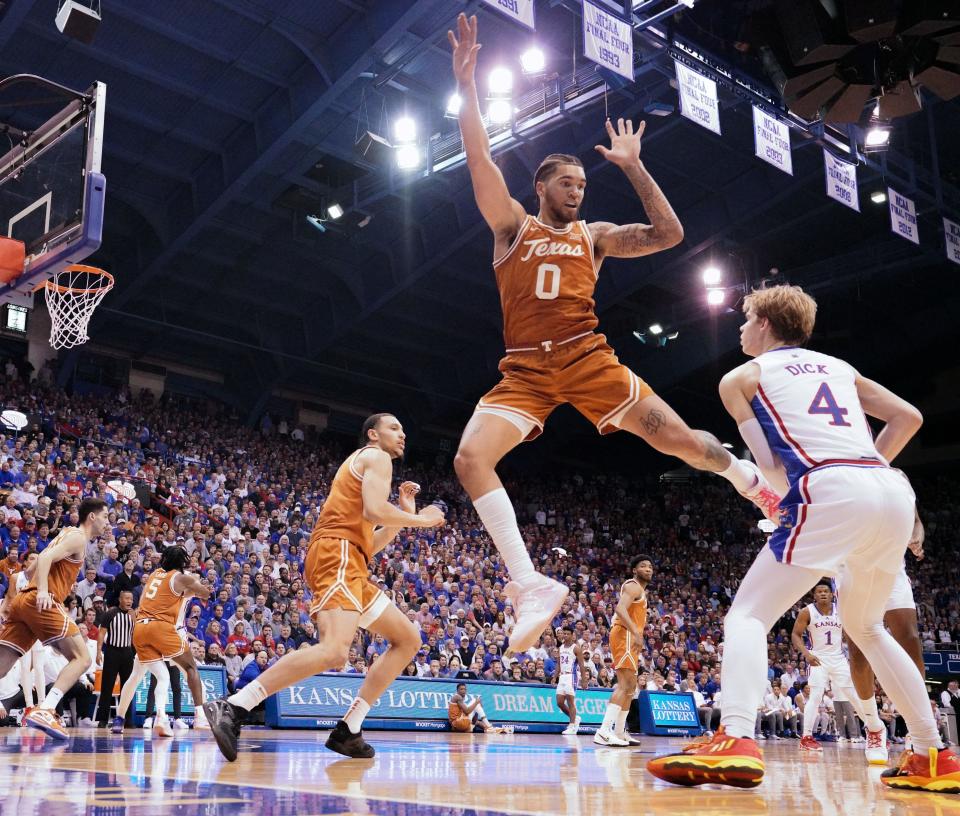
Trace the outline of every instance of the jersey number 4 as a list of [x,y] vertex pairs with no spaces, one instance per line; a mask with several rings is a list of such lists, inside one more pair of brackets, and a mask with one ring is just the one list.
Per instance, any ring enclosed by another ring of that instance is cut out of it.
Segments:
[[[536,294],[537,298],[544,300],[552,300],[557,298],[559,294],[561,270],[558,265],[547,263],[541,263],[537,270],[537,277]],[[549,288],[547,288],[548,274],[550,282]]]
[[808,409],[808,414],[822,414],[831,416],[830,425],[851,427],[851,423],[845,421],[844,417],[849,413],[848,409],[839,406],[827,382],[822,382]]

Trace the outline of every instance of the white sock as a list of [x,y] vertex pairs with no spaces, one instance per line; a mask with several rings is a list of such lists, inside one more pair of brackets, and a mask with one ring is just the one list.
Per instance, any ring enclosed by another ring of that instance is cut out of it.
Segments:
[[358,695],[354,700],[344,717],[343,720],[352,734],[357,734],[361,731],[363,722],[370,709],[370,704]]
[[57,688],[53,688],[46,696],[44,700],[39,704],[39,708],[47,710],[54,710],[65,694]]
[[749,463],[731,456],[731,462],[728,468],[717,473],[732,483],[739,492],[744,493],[757,485],[758,481],[757,469]]
[[607,732],[612,732],[617,721],[618,717],[621,712],[621,708],[618,704],[609,703],[606,709],[600,730]]
[[614,733],[620,736],[625,736],[625,725],[628,714],[627,710],[621,710],[616,717],[616,725]]
[[859,705],[858,715],[860,716],[868,730],[874,732],[885,729],[883,721],[879,718],[876,698],[872,696],[868,699],[861,699],[857,696],[852,696],[850,701],[857,701]]
[[258,680],[253,680],[249,684],[239,691],[228,698],[228,702],[239,707],[249,711],[253,709],[269,695]]
[[156,714],[156,721],[168,720],[167,709],[167,696],[170,686],[170,678],[169,671],[164,663],[161,661],[157,663],[150,664],[149,669],[152,674],[156,677],[157,681],[154,693],[154,703]]
[[480,497],[473,502],[479,517],[505,562],[510,576],[514,580],[521,583],[528,581],[537,575],[517,524],[515,512],[505,489],[501,487]]

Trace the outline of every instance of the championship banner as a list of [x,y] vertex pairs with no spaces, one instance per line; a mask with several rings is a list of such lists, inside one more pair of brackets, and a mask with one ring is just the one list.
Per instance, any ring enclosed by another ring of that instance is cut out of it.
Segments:
[[900,194],[888,186],[888,196],[891,220],[891,230],[916,244],[919,244],[918,226],[915,205],[913,201]]
[[584,0],[583,1],[583,17],[584,55],[601,66],[622,76],[630,81],[634,80],[632,25]]
[[824,154],[826,185],[826,192],[829,197],[859,212],[860,211],[856,165],[838,159],[825,149]]
[[[223,666],[198,664],[198,669],[206,700],[216,699],[227,695],[227,682],[226,671]],[[148,673],[136,690],[134,696],[132,704],[134,718],[138,725],[145,719],[146,705],[151,675]],[[193,698],[186,680],[186,673],[180,669],[180,677],[182,710],[183,714],[190,716],[194,714],[195,708]],[[174,711],[173,704],[172,688],[168,688],[166,710],[171,717]]]
[[943,218],[947,258],[954,263],[960,264],[960,224],[953,222],[946,218]]
[[[370,711],[365,724],[373,728],[448,730],[448,704],[459,682],[466,682],[469,695],[478,697],[488,719],[494,723],[514,723],[519,731],[560,732],[569,722],[556,703],[556,687],[548,685],[452,679],[400,678],[395,680]],[[351,704],[363,681],[363,674],[328,673],[314,676],[267,699],[266,720],[268,726],[304,728],[333,727]],[[600,726],[611,693],[610,689],[577,690],[576,705],[583,726],[595,728]]]
[[786,173],[792,175],[792,158],[790,146],[790,136],[788,126],[754,106],[753,111],[753,116],[755,140],[755,155]]
[[482,0],[488,5],[496,9],[505,15],[531,29],[535,29],[534,14],[534,0]]
[[678,61],[675,62],[682,115],[719,135],[721,132],[716,82],[694,71]]

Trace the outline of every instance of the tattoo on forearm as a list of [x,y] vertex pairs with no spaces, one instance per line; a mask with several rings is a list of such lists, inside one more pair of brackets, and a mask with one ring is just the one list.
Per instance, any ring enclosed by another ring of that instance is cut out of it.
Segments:
[[682,228],[679,219],[662,191],[654,180],[643,167],[629,169],[626,173],[642,203],[651,223],[653,230],[662,234],[673,232]]
[[664,413],[658,409],[652,409],[646,417],[641,418],[641,424],[646,434],[650,436],[656,435],[659,430],[667,425],[667,419]]

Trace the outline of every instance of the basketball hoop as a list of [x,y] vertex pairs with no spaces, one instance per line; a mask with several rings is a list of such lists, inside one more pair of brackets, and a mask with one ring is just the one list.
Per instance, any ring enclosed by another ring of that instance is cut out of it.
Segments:
[[72,348],[88,341],[87,330],[90,318],[94,310],[114,284],[113,276],[105,271],[85,265],[72,265],[60,272],[56,273],[42,284],[46,292],[46,300],[52,324],[49,344],[55,349]]

